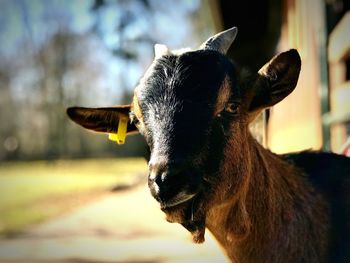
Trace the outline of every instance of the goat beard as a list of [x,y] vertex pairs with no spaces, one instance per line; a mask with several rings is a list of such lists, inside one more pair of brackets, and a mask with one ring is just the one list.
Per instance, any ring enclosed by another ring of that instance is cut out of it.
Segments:
[[173,207],[167,208],[163,208],[162,210],[166,215],[166,221],[173,223],[180,223],[184,227],[191,233],[192,237],[194,243],[203,243],[205,240],[205,231],[206,211],[205,202],[203,202],[203,198],[201,198],[201,194],[198,194],[197,196],[190,200],[186,202]]

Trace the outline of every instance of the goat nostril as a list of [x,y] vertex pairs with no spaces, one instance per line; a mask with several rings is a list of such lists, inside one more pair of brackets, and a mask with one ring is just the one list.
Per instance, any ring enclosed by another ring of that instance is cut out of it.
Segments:
[[151,162],[150,160],[149,165],[149,180],[152,182],[156,182],[159,186],[165,178],[165,174],[167,170],[167,163],[165,162]]
[[162,182],[161,178],[161,174],[155,169],[150,169],[150,172],[148,178],[148,185],[154,194],[158,195],[160,190],[160,186]]
[[154,181],[150,184],[152,185],[150,186],[155,195],[159,195],[160,191],[160,188],[158,184]]
[[150,184],[155,184],[159,186],[163,185],[162,184],[165,180],[165,175],[164,173],[158,174],[155,172],[151,172],[149,175],[149,176],[148,180]]
[[157,177],[157,173],[153,170],[150,170],[149,177],[148,177],[150,181],[155,181],[156,177]]

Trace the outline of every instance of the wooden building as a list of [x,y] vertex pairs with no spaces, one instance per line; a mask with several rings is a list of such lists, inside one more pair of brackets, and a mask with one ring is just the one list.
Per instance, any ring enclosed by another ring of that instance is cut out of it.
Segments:
[[213,1],[207,0],[216,22],[217,31],[234,26],[239,27],[239,35],[229,53],[235,61],[251,70],[256,70],[271,58],[275,54],[293,48],[298,50],[302,58],[302,68],[297,86],[294,92],[281,102],[267,111],[265,115],[259,118],[261,128],[261,121],[266,130],[261,132],[266,138],[266,145],[273,151],[279,153],[309,149],[321,149],[339,152],[350,135],[350,59],[350,9],[345,0],[262,0],[254,3],[254,9],[251,2],[247,1],[236,2],[223,0]]

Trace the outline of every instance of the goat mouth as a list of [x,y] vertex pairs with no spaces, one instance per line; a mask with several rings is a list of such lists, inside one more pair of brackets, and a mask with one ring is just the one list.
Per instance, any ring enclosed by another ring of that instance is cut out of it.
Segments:
[[169,200],[164,201],[160,200],[159,202],[160,202],[161,209],[164,209],[171,208],[189,201],[190,200],[196,196],[196,194],[189,194],[187,193],[181,192],[174,197]]
[[200,199],[202,193],[198,192],[195,194],[188,194],[184,197],[180,199],[174,199],[169,202],[161,203],[161,209],[166,215],[166,220],[171,223],[179,223],[184,227],[191,233],[193,241],[196,243],[203,243],[204,241],[206,212],[205,207]]

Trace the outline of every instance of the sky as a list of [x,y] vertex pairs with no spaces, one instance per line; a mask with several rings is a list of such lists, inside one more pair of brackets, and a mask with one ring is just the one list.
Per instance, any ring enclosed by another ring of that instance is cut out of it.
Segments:
[[[148,0],[150,11],[138,0],[122,0],[106,1],[106,5],[97,12],[91,12],[94,0],[0,0],[0,55],[7,57],[16,55],[25,42],[37,47],[42,44],[63,25],[79,35],[91,31],[98,18],[98,25],[97,34],[100,40],[100,50],[129,49],[137,55],[136,61],[127,61],[111,55],[106,60],[109,69],[114,76],[123,76],[123,85],[132,89],[151,61],[153,56],[153,49],[150,43],[139,42],[128,44],[134,39],[147,36],[157,43],[167,44],[171,48],[194,47],[200,44],[193,31],[193,14],[197,11],[201,4],[200,0],[166,0],[162,1]],[[129,22],[123,29],[123,35],[119,34],[117,28],[122,26],[122,22],[129,18]],[[213,29],[208,27],[209,32]]]
[[[58,25],[55,22],[55,17],[63,20],[69,28],[75,32],[80,33],[88,31],[94,24],[96,17],[91,10],[94,0],[29,0],[0,0],[0,28],[1,50],[8,52],[13,51],[17,46],[18,42],[24,37],[30,37],[36,42],[45,41],[44,36],[50,32],[54,32]],[[132,24],[128,26],[126,33],[127,37],[132,38],[147,32],[175,47],[180,47],[187,44],[186,37],[191,30],[189,15],[193,12],[198,9],[200,4],[199,0],[167,1],[161,1],[151,0],[150,3],[155,12],[150,15],[144,12],[144,8],[140,3],[140,1],[105,1],[108,3],[100,12],[101,23],[100,28],[102,36],[106,45],[111,46],[116,45],[117,40],[115,26],[117,21],[122,19],[127,13],[134,16]]]
[[1,50],[7,52],[13,52],[18,46],[23,37],[29,37],[33,39],[33,41],[40,43],[44,40],[43,36],[50,32],[55,32],[55,26],[52,17],[57,16],[63,17],[71,29],[72,29],[76,32],[84,32],[93,24],[92,16],[89,12],[92,0],[82,1],[57,1],[51,0],[47,1],[33,0],[15,0],[11,1],[5,0],[1,0],[0,5],[1,9],[0,28],[1,33],[0,38],[2,43]]

